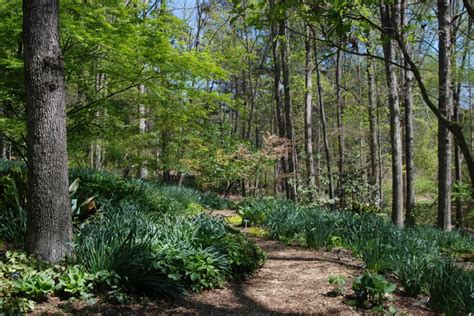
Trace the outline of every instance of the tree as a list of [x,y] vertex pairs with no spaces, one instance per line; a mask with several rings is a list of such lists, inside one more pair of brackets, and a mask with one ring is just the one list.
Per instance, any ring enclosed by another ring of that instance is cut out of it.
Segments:
[[[451,2],[448,0],[438,0],[438,26],[439,36],[438,49],[439,53],[438,66],[439,89],[438,108],[444,117],[450,120],[452,108],[452,91],[451,86],[452,82],[451,71],[451,20],[452,16],[451,11]],[[451,134],[444,124],[440,122],[438,124],[438,221],[438,226],[444,230],[451,230]]]
[[[384,42],[383,48],[385,59],[385,64],[387,81],[388,95],[390,111],[390,133],[392,161],[392,222],[399,226],[404,226],[403,211],[403,190],[402,167],[402,149],[401,138],[400,111],[398,89],[398,82],[395,68],[393,64],[395,60],[395,42],[390,38],[383,38]],[[399,20],[399,5],[399,1],[395,1],[395,4],[381,4],[380,7],[382,26],[387,34],[393,32]]]
[[65,93],[64,66],[61,53],[58,21],[59,5],[57,0],[23,0],[23,32],[25,49],[24,53],[26,92],[28,164],[28,192],[27,209],[28,213],[27,228],[27,248],[30,253],[43,260],[54,263],[63,259],[71,250],[70,244],[72,232],[70,204],[68,196],[68,182],[66,128]]
[[[406,186],[406,200],[405,207],[406,209],[405,220],[412,221],[412,213],[415,206],[415,197],[414,178],[415,174],[414,157],[414,134],[413,111],[413,98],[412,94],[413,74],[409,69],[409,65],[402,56],[402,62],[404,67],[402,71],[403,82],[403,102],[405,113],[404,112],[405,124],[405,160],[406,178],[405,182]],[[408,24],[407,9],[409,0],[401,0],[401,4],[400,25],[402,30],[403,30],[406,24]],[[411,52],[411,47],[409,43],[407,43],[407,49]],[[405,42],[406,38],[405,32],[402,31]]]
[[306,162],[308,177],[308,183],[312,188],[316,188],[316,174],[314,161],[313,148],[313,114],[312,91],[313,87],[312,82],[313,67],[314,69],[311,48],[311,42],[310,37],[313,35],[309,26],[307,25],[305,26],[308,37],[305,40],[305,140],[306,158]]

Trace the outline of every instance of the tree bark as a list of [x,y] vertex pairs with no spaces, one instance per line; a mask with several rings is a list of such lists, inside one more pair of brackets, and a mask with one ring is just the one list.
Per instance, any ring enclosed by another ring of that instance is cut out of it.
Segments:
[[[338,172],[339,176],[338,187],[338,194],[341,201],[342,205],[344,205],[344,194],[343,190],[342,181],[344,174],[344,165],[345,145],[344,128],[343,123],[344,103],[342,95],[341,83],[342,71],[342,50],[338,48],[336,58],[336,92],[337,114],[337,127],[338,149]],[[339,41],[339,45],[342,46],[342,41]]]
[[[402,146],[401,135],[400,112],[398,89],[398,82],[393,63],[395,60],[395,48],[393,39],[385,39],[383,48],[385,59],[385,65],[388,93],[390,112],[390,133],[391,143],[392,165],[392,222],[402,228],[404,224],[403,211],[403,186],[402,163]],[[385,33],[392,34],[399,20],[399,14],[400,4],[398,0],[394,4],[390,5],[385,4],[381,4],[381,22]]]
[[[461,94],[462,77],[461,74],[456,74],[454,77],[456,81],[456,84],[453,83],[453,103],[454,107],[453,110],[454,119],[459,125],[461,122],[461,106],[460,102]],[[462,182],[462,162],[460,149],[456,141],[455,146],[454,156],[455,164],[455,179],[456,183],[461,184]],[[463,218],[463,211],[462,202],[460,198],[456,198],[455,202],[456,216],[456,224],[457,228],[462,228],[464,219]],[[465,39],[466,42],[461,59],[461,64],[459,68],[462,72],[465,67],[469,50],[470,40],[467,36]],[[452,39],[453,44],[452,55],[452,59],[455,63],[456,58],[455,51],[455,43]],[[472,20],[469,20],[467,34],[471,34],[470,33],[472,26]],[[450,38],[455,39],[455,31],[454,35]]]
[[311,49],[311,43],[310,38],[312,37],[312,33],[309,27],[310,26],[306,26],[306,32],[308,36],[305,40],[305,54],[306,52],[305,61],[305,143],[306,159],[306,163],[308,178],[308,183],[310,187],[314,189],[316,187],[316,183],[315,168],[313,150],[313,133],[312,129],[313,125],[312,92],[313,87],[312,80],[313,67],[313,63]]
[[[277,26],[272,25],[272,33],[273,43],[272,47],[273,59],[274,90],[274,96],[276,108],[276,115],[278,131],[278,135],[282,138],[286,137],[286,128],[285,123],[283,117],[283,104],[280,87],[281,79],[280,48],[279,50],[280,42],[278,36],[278,31]],[[283,156],[280,161],[283,173],[283,179],[282,186],[287,198],[290,198],[290,189],[288,185],[288,181],[287,176],[288,172],[287,161]],[[273,5],[273,0],[270,4]]]
[[[438,23],[439,39],[438,50],[439,54],[438,63],[439,90],[438,105],[439,110],[449,121],[451,114],[452,107],[451,82],[451,25],[451,4],[449,0],[438,0]],[[442,124],[438,122],[438,217],[437,222],[439,228],[450,231],[451,227],[451,136],[448,129]]]
[[323,137],[327,167],[329,191],[329,195],[330,199],[334,199],[335,196],[333,179],[332,174],[332,160],[330,147],[328,138],[326,117],[324,105],[322,85],[321,84],[321,72],[319,66],[318,55],[317,50],[316,41],[313,41],[314,51],[314,55],[316,67],[317,83],[318,100],[319,108],[319,113],[322,131]]
[[286,137],[290,140],[291,144],[290,154],[288,158],[288,173],[290,177],[292,177],[295,183],[289,185],[290,199],[295,200],[296,198],[296,174],[295,149],[294,129],[292,120],[291,105],[291,91],[290,80],[289,57],[289,39],[287,29],[287,23],[286,19],[282,19],[279,24],[280,28],[279,36],[284,40],[280,45],[282,74],[284,95],[284,106]]
[[29,253],[43,260],[54,263],[58,262],[71,252],[70,244],[72,233],[70,202],[68,195],[68,182],[65,95],[64,64],[61,54],[58,23],[59,5],[57,0],[23,0],[23,32],[25,48],[24,54],[25,70],[27,126],[28,166],[27,234],[26,245]]
[[[146,111],[146,107],[144,104],[140,104],[139,107],[139,130],[141,134],[145,134],[147,131]],[[140,166],[139,173],[139,178],[142,179],[146,179],[148,178],[148,174],[147,161],[143,160]],[[141,83],[138,88],[141,95],[143,97],[145,93],[145,86]],[[144,150],[143,154],[146,154],[146,151]]]
[[[371,57],[367,57],[367,67],[368,93],[368,105],[369,127],[369,140],[370,162],[370,167],[369,184],[376,188],[376,194],[377,206],[381,207],[380,206],[380,198],[378,188],[380,184],[378,180],[379,180],[379,171],[378,169],[379,165],[377,160],[378,148],[377,125],[377,106],[375,96],[376,98],[376,86],[374,74],[373,69],[373,63]],[[371,48],[368,43],[367,48],[370,54]]]
[[[405,110],[405,145],[406,193],[406,202],[405,206],[406,208],[405,219],[412,223],[413,219],[413,215],[412,213],[415,206],[415,199],[414,178],[415,174],[414,157],[414,143],[413,107],[412,84],[414,79],[413,74],[409,69],[409,65],[402,54],[402,62],[406,68],[402,70],[404,79],[403,103]],[[402,13],[400,18],[401,28],[402,29],[407,20],[405,12],[408,4],[408,0],[401,0],[401,11]],[[407,41],[407,47],[408,51],[412,51],[409,42]],[[406,36],[402,35],[406,40]]]

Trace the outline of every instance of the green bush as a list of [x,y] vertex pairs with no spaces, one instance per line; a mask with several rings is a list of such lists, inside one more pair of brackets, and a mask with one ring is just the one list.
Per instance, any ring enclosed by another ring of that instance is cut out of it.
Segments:
[[359,305],[366,307],[372,308],[383,307],[383,302],[386,294],[393,293],[396,289],[396,284],[386,281],[383,275],[366,272],[361,276],[357,277],[353,283],[352,288],[355,292],[356,297],[358,301]]
[[200,202],[205,208],[213,210],[233,209],[236,207],[235,203],[227,199],[222,197],[215,193],[210,192],[212,193],[207,193],[201,194],[200,201]]
[[26,232],[26,170],[22,164],[11,162],[0,161],[0,239],[11,242],[23,244]]
[[448,315],[457,315],[474,313],[474,270],[466,271],[459,267],[452,261],[446,261],[434,266],[430,269],[428,286],[429,290],[430,298],[429,306],[435,311],[445,313]]
[[205,214],[200,214],[194,217],[157,217],[139,210],[136,206],[124,204],[119,207],[109,203],[102,212],[83,224],[76,238],[76,254],[77,262],[86,268],[88,272],[94,274],[104,270],[118,274],[120,286],[132,292],[142,291],[149,294],[156,294],[164,296],[178,296],[185,290],[199,291],[203,289],[218,287],[232,277],[240,277],[250,274],[263,264],[264,256],[260,249],[246,239],[238,232],[231,229],[224,220],[211,217]]
[[181,295],[184,290],[180,284],[168,278],[155,264],[159,257],[154,250],[155,239],[157,234],[155,225],[148,220],[144,214],[132,206],[126,204],[119,207],[105,209],[105,213],[99,214],[84,224],[75,238],[75,254],[77,262],[83,266],[89,273],[93,274],[106,271],[117,274],[120,278],[119,283],[129,291],[173,297]]
[[83,267],[79,266],[72,266],[68,267],[58,266],[52,266],[29,257],[22,253],[7,251],[0,260],[0,314],[4,313],[9,314],[21,314],[31,311],[34,307],[35,302],[40,302],[46,300],[47,296],[51,294],[60,295],[66,298],[75,297],[88,298],[92,296],[93,286],[98,279],[98,275],[91,275],[86,273]]

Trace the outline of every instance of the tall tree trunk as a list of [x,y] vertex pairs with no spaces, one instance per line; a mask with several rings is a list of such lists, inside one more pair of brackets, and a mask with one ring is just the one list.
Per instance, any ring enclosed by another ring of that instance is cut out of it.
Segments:
[[[141,134],[145,134],[147,130],[146,111],[146,107],[142,102],[139,106],[139,130]],[[139,178],[143,179],[147,179],[148,177],[148,173],[147,162],[146,160],[147,159],[143,160],[140,166],[139,173]],[[145,86],[142,84],[139,85],[139,90],[142,97],[144,96],[145,92]],[[143,152],[146,156],[146,148]]]
[[[451,83],[451,20],[452,16],[451,11],[451,4],[449,0],[438,0],[438,23],[439,39],[438,50],[439,54],[438,65],[439,86],[438,109],[449,121],[451,114],[452,106]],[[439,227],[444,230],[451,230],[451,135],[447,128],[442,124],[438,122],[438,218],[437,222]]]
[[306,164],[308,176],[308,183],[310,187],[314,189],[316,185],[315,166],[314,162],[313,147],[313,133],[312,129],[313,125],[312,93],[313,86],[312,83],[313,63],[311,51],[311,41],[312,33],[309,27],[310,26],[306,26],[307,37],[305,41],[305,48],[306,52],[305,61],[305,142],[306,160]]
[[[460,103],[461,95],[461,87],[463,78],[462,74],[455,72],[457,73],[453,76],[456,80],[456,84],[453,83],[453,90],[454,118],[456,122],[461,123],[461,107]],[[456,141],[455,146],[454,156],[455,164],[455,179],[456,183],[461,184],[462,182],[462,165],[461,154],[460,149]],[[463,211],[462,202],[460,198],[456,198],[455,202],[456,214],[456,225],[459,229],[463,227]],[[461,59],[461,63],[459,68],[455,67],[462,72],[465,67],[469,50],[470,41],[469,37],[465,37],[465,45]],[[452,53],[453,51],[452,59],[455,63],[456,58],[455,51],[455,43],[452,39],[453,45]],[[467,34],[471,34],[470,33],[472,26],[472,20],[469,20]],[[450,38],[455,39],[454,35]]]
[[295,153],[296,149],[294,135],[294,129],[292,120],[291,105],[291,93],[290,80],[289,57],[290,50],[288,33],[286,28],[287,24],[286,18],[279,22],[280,32],[279,34],[282,40],[280,47],[281,56],[281,63],[284,94],[284,109],[286,136],[291,141],[291,151],[288,160],[288,172],[295,183],[289,185],[290,199],[295,200],[296,198],[296,168]]
[[54,263],[58,262],[71,252],[70,246],[72,231],[70,203],[68,195],[68,184],[65,93],[64,66],[60,46],[58,18],[59,12],[59,5],[57,0],[23,0],[23,32],[25,48],[24,54],[25,70],[27,126],[28,166],[27,233],[26,244],[28,252],[43,260]]
[[[367,57],[367,69],[368,91],[368,105],[369,127],[369,140],[370,162],[370,167],[369,184],[376,188],[376,194],[377,206],[381,207],[380,206],[380,197],[378,193],[378,188],[380,184],[378,175],[379,171],[378,169],[379,165],[377,160],[378,148],[377,125],[377,105],[375,97],[376,97],[376,86],[373,68],[373,63],[371,57]],[[368,44],[367,49],[370,54],[371,52],[371,48]]]
[[[280,87],[281,81],[281,71],[280,52],[279,45],[280,47],[280,42],[278,38],[278,31],[277,26],[272,25],[272,33],[273,43],[272,47],[273,59],[274,90],[274,94],[276,109],[276,115],[278,130],[278,135],[282,138],[286,137],[286,128],[283,116],[283,104]],[[290,189],[288,184],[288,180],[287,176],[288,172],[287,160],[283,156],[280,161],[283,173],[283,179],[282,186],[285,191],[287,198],[290,198]],[[273,0],[270,4],[273,5]]]
[[[338,195],[341,200],[341,204],[344,205],[344,195],[342,181],[344,174],[344,165],[345,145],[344,128],[343,124],[344,102],[342,95],[341,83],[342,73],[342,52],[340,48],[338,48],[336,58],[336,92],[337,114],[337,127],[338,149],[338,171],[339,175],[338,188]],[[343,45],[341,39],[339,42],[339,46]]]
[[[384,51],[386,75],[390,110],[390,133],[391,143],[392,165],[392,222],[402,228],[404,224],[403,203],[403,186],[402,163],[402,147],[401,134],[400,111],[398,89],[398,81],[393,63],[395,62],[395,48],[393,39],[384,39],[383,51]],[[400,2],[396,0],[395,4],[389,5],[385,4],[381,4],[381,22],[385,33],[389,34],[393,34],[396,24],[399,20]]]
[[[405,142],[406,186],[406,210],[405,219],[412,223],[413,219],[413,215],[412,213],[415,206],[415,200],[414,177],[415,170],[414,161],[414,136],[413,113],[413,108],[412,85],[414,79],[413,74],[409,69],[410,67],[408,63],[402,55],[403,64],[406,68],[402,70],[404,79],[404,85],[403,102],[405,110]],[[400,15],[401,28],[403,31],[403,26],[408,23],[407,16],[405,13],[408,4],[408,0],[401,0],[401,17]],[[407,43],[407,49],[411,52],[411,47],[408,40]],[[401,35],[406,38],[405,34]]]
[[317,48],[316,41],[313,41],[314,51],[314,55],[316,67],[317,83],[318,100],[319,108],[319,113],[322,131],[323,136],[323,140],[327,165],[328,180],[329,188],[329,195],[330,199],[334,199],[335,196],[333,179],[332,172],[332,160],[328,137],[326,117],[324,105],[322,85],[321,84],[321,72],[319,67],[318,54]]

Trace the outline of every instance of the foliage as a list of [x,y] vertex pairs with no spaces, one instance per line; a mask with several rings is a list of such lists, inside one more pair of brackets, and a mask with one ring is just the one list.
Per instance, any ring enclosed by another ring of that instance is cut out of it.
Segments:
[[11,242],[23,243],[26,230],[26,170],[22,164],[12,162],[0,161],[0,239],[1,239]]
[[248,226],[255,226],[263,223],[265,217],[265,213],[260,204],[258,200],[250,200],[248,199],[241,203],[238,208],[237,213],[242,219],[246,224]]
[[352,285],[352,289],[355,291],[355,295],[358,301],[361,305],[366,306],[372,308],[380,306],[383,306],[383,301],[386,294],[390,294],[396,290],[396,284],[386,281],[383,275],[366,272],[363,275],[356,278]]
[[205,208],[210,209],[220,210],[227,209],[234,209],[236,204],[228,199],[224,198],[217,194],[212,192],[210,192],[208,193],[201,194],[200,198],[200,202]]
[[[88,169],[72,169],[70,172],[70,179],[79,179],[79,186],[76,194],[80,200],[85,200],[93,195],[98,202],[107,201],[107,203],[119,203],[126,201],[135,205],[139,208],[158,215],[171,214],[196,214],[202,211],[204,207],[208,207],[209,198],[204,198],[207,194],[202,194],[196,190],[191,188],[172,186],[167,186],[151,181],[141,180],[132,178],[128,179],[109,172],[100,172]],[[215,203],[225,204],[221,200],[216,198]]]
[[156,233],[156,227],[146,219],[143,213],[132,206],[126,204],[115,208],[108,206],[104,213],[98,215],[82,225],[81,229],[75,240],[75,254],[77,262],[83,266],[91,274],[107,271],[118,275],[121,286],[132,292],[141,292],[166,296],[178,296],[184,291],[180,284],[169,279],[155,264],[158,255],[153,250]]
[[231,230],[224,221],[201,214],[191,218],[171,216],[164,217],[141,211],[135,205],[123,203],[119,206],[108,204],[103,211],[83,224],[76,238],[76,254],[77,262],[84,266],[90,274],[106,271],[117,275],[120,286],[130,291],[173,297],[178,296],[185,290],[199,291],[203,289],[218,287],[232,277],[238,278],[252,273],[263,264],[264,256],[261,250],[254,244],[246,239],[239,233]]
[[344,287],[346,283],[346,279],[345,276],[341,275],[330,275],[328,279],[329,284],[330,284],[334,286],[334,290],[333,288],[332,292],[334,296],[339,296],[344,294]]
[[88,298],[92,296],[94,285],[98,279],[98,275],[90,274],[86,273],[83,267],[78,265],[70,266],[52,266],[28,257],[22,253],[7,251],[2,259],[0,263],[0,311],[9,314],[25,313],[33,309],[35,302],[40,302],[45,300],[48,295],[55,294],[68,298],[73,297]]
[[241,216],[239,215],[235,215],[227,217],[225,219],[228,224],[234,226],[241,226],[243,222],[243,220]]
[[474,299],[473,295],[474,291],[474,273],[472,270],[466,271],[459,267],[452,261],[446,261],[432,267],[429,273],[429,280],[428,284],[429,292],[431,298],[429,304],[436,311],[445,313],[448,315],[453,315],[473,313],[474,311]]

